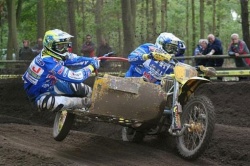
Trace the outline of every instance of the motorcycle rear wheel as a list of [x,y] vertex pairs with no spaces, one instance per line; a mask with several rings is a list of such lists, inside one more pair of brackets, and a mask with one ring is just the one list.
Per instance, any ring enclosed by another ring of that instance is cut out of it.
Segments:
[[130,127],[123,127],[122,130],[122,140],[125,141],[133,142],[138,143],[142,142],[145,136],[145,133],[143,132],[137,131],[134,129]]
[[58,111],[56,114],[53,127],[53,136],[56,141],[63,141],[65,139],[69,132],[74,122],[75,116],[74,114],[70,113],[69,113],[65,110],[63,111]]
[[185,106],[181,115],[181,120],[182,124],[187,124],[191,125],[184,133],[184,134],[177,138],[177,149],[180,156],[185,159],[190,160],[194,160],[201,156],[208,146],[209,142],[211,141],[215,123],[214,107],[211,101],[208,97],[201,95],[197,96],[195,96],[191,98]]

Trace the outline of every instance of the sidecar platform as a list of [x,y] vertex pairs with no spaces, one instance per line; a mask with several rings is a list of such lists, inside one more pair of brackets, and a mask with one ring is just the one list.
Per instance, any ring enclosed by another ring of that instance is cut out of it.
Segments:
[[97,78],[94,84],[92,98],[92,104],[89,110],[89,114],[95,115],[98,117],[109,117],[127,120],[127,121],[146,122],[151,122],[160,118],[163,112],[166,101],[166,94],[160,86],[152,83],[146,82],[141,78],[135,77],[127,78],[119,77],[108,75],[103,75],[105,77]]

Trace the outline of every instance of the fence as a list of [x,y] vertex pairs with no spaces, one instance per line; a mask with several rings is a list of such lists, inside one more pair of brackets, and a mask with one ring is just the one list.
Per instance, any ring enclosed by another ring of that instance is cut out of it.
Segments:
[[[235,67],[233,58],[235,58],[235,57],[230,56],[226,55],[219,55],[207,56],[201,55],[203,56],[192,56],[176,57],[176,59],[184,59],[185,63],[186,63],[193,66],[195,65],[195,59],[212,58],[218,58],[231,59],[231,61],[224,60],[224,63],[222,67],[216,67],[216,72],[217,76],[224,77],[246,76],[250,76],[250,67]],[[5,76],[18,75],[22,75],[25,71],[29,65],[30,61],[24,60],[0,60],[0,75],[1,77]],[[110,61],[106,61],[102,63],[100,69],[99,68],[99,73],[109,73],[118,75],[122,75],[128,68],[129,64],[126,62],[112,60]],[[236,58],[244,58],[249,57],[250,57],[250,54],[246,55],[242,55]]]

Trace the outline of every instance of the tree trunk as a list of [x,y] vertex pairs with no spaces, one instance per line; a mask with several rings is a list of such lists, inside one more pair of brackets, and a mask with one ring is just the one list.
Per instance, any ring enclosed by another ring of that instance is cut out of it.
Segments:
[[191,51],[190,47],[188,46],[190,46],[189,39],[189,0],[187,0],[186,3],[186,40],[187,38],[186,43],[186,48],[187,46],[186,54],[188,54],[189,55]]
[[249,18],[248,5],[248,0],[242,0],[240,1],[241,5],[241,14],[242,22],[241,20],[242,25],[243,39],[247,45],[250,50],[250,43],[249,28],[249,20],[248,22]]
[[22,11],[22,6],[23,0],[18,0],[17,10],[16,15],[16,22],[18,28],[20,24],[20,19]]
[[192,11],[192,32],[193,30],[192,35],[192,43],[191,41],[192,45],[192,48],[195,48],[196,44],[196,31],[195,16],[195,7],[194,0],[191,1]]
[[212,21],[213,19],[212,24],[213,22],[212,27],[212,33],[215,34],[216,28],[216,0],[213,0],[212,9],[213,7]]
[[156,39],[157,33],[157,12],[156,1],[154,0],[152,2],[152,20],[153,18],[152,26],[153,32],[152,41],[155,37]]
[[150,32],[149,29],[150,25],[149,18],[148,20],[150,11],[149,8],[150,8],[149,5],[149,0],[146,0],[146,40],[149,41],[150,39],[149,40],[150,36],[149,37]]
[[96,33],[97,45],[98,47],[101,42],[103,36],[102,31],[103,27],[102,29],[102,12],[103,0],[97,0],[96,2],[95,13],[95,17]]
[[82,22],[82,31],[85,32],[86,28],[85,13],[84,15],[85,11],[85,0],[82,0],[81,6],[82,6],[81,10]]
[[8,39],[7,54],[7,60],[11,60],[13,59],[12,54],[15,53],[16,57],[16,59],[19,59],[18,54],[18,49],[17,34],[16,19],[15,2],[14,0],[6,0],[8,15],[8,23],[9,35]]
[[38,0],[37,3],[37,39],[39,38],[43,38],[45,31],[45,20],[44,5],[45,7],[44,2],[44,0]]
[[164,32],[166,28],[166,23],[164,23],[168,21],[165,21],[165,17],[167,19],[166,15],[167,11],[166,12],[167,6],[168,1],[166,0],[161,0],[161,32]]
[[67,4],[68,16],[69,29],[69,33],[73,36],[75,36],[71,39],[72,41],[72,51],[73,53],[77,53],[78,50],[77,39],[76,27],[75,20],[75,1],[73,0],[67,0]]
[[140,21],[141,27],[140,25],[141,29],[140,32],[141,35],[140,38],[141,36],[140,40],[142,44],[146,39],[145,35],[146,33],[146,26],[145,19],[146,21],[145,13],[146,15],[145,8],[145,3],[143,0],[141,3],[141,8],[140,13],[141,17]]
[[204,33],[205,35],[205,31],[204,18],[204,0],[200,0],[200,38],[204,38],[205,37]]
[[123,32],[124,36],[123,49],[123,57],[127,57],[128,54],[132,51],[133,51],[134,47],[134,33],[133,26],[129,25],[132,23],[130,22],[132,19],[131,9],[131,5],[130,1],[126,0],[121,0],[122,14]]

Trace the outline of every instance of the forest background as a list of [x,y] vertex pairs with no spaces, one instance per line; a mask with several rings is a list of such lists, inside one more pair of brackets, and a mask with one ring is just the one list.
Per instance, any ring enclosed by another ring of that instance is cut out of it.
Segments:
[[224,54],[227,54],[227,48],[231,40],[230,35],[237,32],[250,48],[248,0],[0,0],[0,50],[7,48],[7,59],[11,61],[13,53],[18,54],[18,50],[22,47],[22,40],[26,39],[31,41],[31,47],[35,44],[38,37],[43,37],[45,32],[52,29],[60,29],[69,33],[75,37],[72,40],[74,53],[80,54],[81,46],[85,40],[85,35],[92,34],[92,41],[98,46],[103,36],[107,40],[109,44],[117,54],[119,56],[127,57],[130,52],[141,44],[149,42],[154,44],[158,35],[162,32],[171,32],[184,41],[187,47],[185,56],[193,56],[193,51],[201,38],[207,38],[208,34],[212,33],[222,41],[224,49]]

